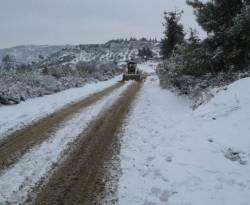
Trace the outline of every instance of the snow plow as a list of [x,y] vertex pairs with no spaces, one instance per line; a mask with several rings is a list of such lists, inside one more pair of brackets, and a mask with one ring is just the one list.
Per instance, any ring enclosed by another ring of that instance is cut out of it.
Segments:
[[138,68],[136,63],[132,61],[131,61],[127,63],[127,67],[126,71],[123,75],[123,77],[122,81],[127,81],[131,80],[140,81],[142,80],[142,74],[140,70]]

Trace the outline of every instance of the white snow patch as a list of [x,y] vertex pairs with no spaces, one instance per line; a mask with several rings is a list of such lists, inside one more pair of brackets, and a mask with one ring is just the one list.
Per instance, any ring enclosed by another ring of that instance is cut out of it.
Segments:
[[140,64],[138,66],[139,69],[148,74],[154,74],[156,69],[156,66],[159,64],[155,62],[148,61],[148,62]]
[[81,100],[96,92],[100,91],[110,86],[115,84],[117,81],[121,79],[121,75],[108,81],[87,84],[83,87],[79,88],[74,88],[70,89],[54,94],[28,100],[17,105],[5,106],[0,107],[0,140],[7,136],[9,134],[21,128],[50,114],[62,108],[67,105]]
[[17,162],[14,166],[7,170],[0,177],[0,204],[10,203],[11,204],[19,204],[24,203],[28,195],[31,190],[41,178],[46,176],[51,169],[54,163],[58,162],[62,156],[65,150],[67,150],[70,143],[74,141],[79,136],[92,120],[98,116],[103,110],[111,106],[121,95],[128,87],[132,83],[126,83],[126,84],[108,96],[102,99],[95,104],[77,114],[70,120],[64,123],[56,132],[53,137],[48,140],[44,142],[40,145],[35,147],[28,153],[23,156],[21,160]]
[[133,110],[130,114],[124,127],[122,146],[120,154],[122,173],[119,184],[119,205],[142,205],[164,204],[179,205],[209,205],[213,204],[238,205],[244,205],[249,204],[250,197],[250,140],[249,136],[250,130],[250,78],[240,80],[229,86],[227,90],[222,90],[209,102],[193,111],[189,108],[190,102],[166,90],[162,90],[156,77],[152,76],[148,78],[137,99]]

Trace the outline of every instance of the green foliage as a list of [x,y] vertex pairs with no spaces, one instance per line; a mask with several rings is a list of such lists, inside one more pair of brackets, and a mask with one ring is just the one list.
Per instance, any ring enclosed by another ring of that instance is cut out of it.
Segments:
[[138,56],[145,59],[146,60],[147,60],[153,57],[153,53],[151,49],[148,47],[143,47],[143,48],[138,50]]
[[8,55],[5,55],[2,59],[2,65],[3,63],[2,67],[7,70],[9,70],[15,67],[15,58],[13,56],[6,54]]
[[211,86],[225,85],[241,77],[249,76],[250,62],[250,0],[187,0],[188,5],[192,6],[197,19],[198,24],[207,32],[208,36],[205,40],[200,40],[196,32],[191,28],[189,35],[185,40],[179,41],[175,40],[175,33],[170,22],[176,22],[172,25],[178,25],[183,29],[179,21],[180,15],[175,21],[175,12],[166,13],[164,18],[166,21],[165,25],[166,29],[164,38],[162,42],[162,52],[164,59],[163,63],[159,65],[157,72],[159,76],[162,87],[174,87],[184,94],[191,94],[197,91],[202,90]]
[[175,45],[182,43],[184,39],[184,31],[183,26],[180,22],[180,17],[181,19],[182,12],[164,12],[164,18],[165,22],[163,24],[164,28],[165,26],[164,37],[161,42],[161,54],[163,59],[166,59],[170,57],[174,49]]
[[222,31],[226,28],[232,25],[232,17],[237,15],[240,12],[243,5],[243,1],[239,0],[209,0],[204,3],[204,1],[200,0],[187,0],[188,5],[191,5],[195,10],[195,15],[196,13],[198,23],[202,26],[203,29],[209,33],[219,34],[222,35]]
[[208,48],[208,52],[212,53],[212,57],[211,60],[216,67],[216,71],[233,69],[234,70],[239,69],[243,69],[249,62],[249,52],[250,42],[249,38],[250,30],[250,0],[210,0],[205,2],[200,0],[187,0],[187,3],[193,7],[195,11],[199,25],[208,33],[209,37],[206,41]]
[[229,53],[229,58],[232,59],[232,63],[239,65],[245,66],[249,65],[250,51],[250,4],[242,9],[240,13],[233,18],[233,24],[226,32],[226,38],[231,40],[231,52],[227,52]]
[[190,28],[190,32],[189,37],[186,42],[181,49],[181,51],[179,48],[179,54],[182,55],[182,59],[183,59],[181,72],[185,75],[201,76],[209,72],[214,72],[212,63],[210,59],[211,59],[211,54],[207,52],[207,46],[205,42],[201,43],[196,31]]

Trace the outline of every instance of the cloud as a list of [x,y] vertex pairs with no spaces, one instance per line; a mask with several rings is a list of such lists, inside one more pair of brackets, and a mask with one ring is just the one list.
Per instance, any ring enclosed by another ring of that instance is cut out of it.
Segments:
[[0,0],[0,30],[1,36],[0,43],[0,47],[8,47],[23,44],[58,44],[101,43],[113,38],[130,37],[152,37],[161,38],[163,29],[161,24],[163,20],[163,11],[168,11],[176,9],[184,10],[183,23],[186,28],[195,27],[202,33],[195,20],[191,8],[186,5],[185,0],[107,0],[103,1],[97,0],[25,0],[21,1],[11,0]]

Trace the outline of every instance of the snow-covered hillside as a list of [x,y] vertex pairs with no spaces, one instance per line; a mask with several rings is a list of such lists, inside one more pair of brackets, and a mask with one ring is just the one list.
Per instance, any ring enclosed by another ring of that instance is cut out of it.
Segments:
[[153,54],[153,58],[159,58],[159,51],[160,53],[159,43],[155,40],[148,40],[144,39],[138,40],[134,39],[126,40],[112,40],[104,44],[99,44],[79,45],[75,46],[71,45],[52,46],[46,45],[26,45],[14,47],[12,48],[0,49],[0,64],[3,57],[9,55],[13,57],[19,64],[22,63],[28,64],[32,62],[41,62],[41,65],[54,65],[61,64],[65,65],[76,64],[80,61],[107,61],[112,62],[114,61],[119,62],[128,60],[133,59],[138,59],[138,50],[144,48],[149,48]]
[[125,132],[122,137],[122,146],[120,155],[122,174],[119,184],[119,205],[131,204],[136,205],[142,204],[149,205],[156,204],[187,205],[217,205],[221,204],[230,205],[244,205],[249,204],[250,188],[250,140],[249,136],[250,128],[250,77],[240,80],[219,91],[212,100],[193,111],[190,107],[191,102],[183,97],[179,97],[167,90],[161,90],[157,77],[153,76],[148,78],[137,99],[124,128]]
[[143,39],[138,40],[131,38],[130,40],[120,39],[116,40],[112,40],[104,44],[81,45],[75,46],[22,46],[0,50],[0,59],[4,58],[0,66],[0,104],[15,104],[26,99],[53,93],[73,87],[78,87],[93,81],[105,81],[121,73],[125,62],[132,59],[140,62],[146,59],[159,59],[159,41]]
[[100,62],[124,62],[132,59],[140,61],[142,60],[140,56],[138,56],[139,49],[148,48],[152,51],[153,57],[151,58],[158,59],[160,51],[159,46],[159,42],[151,40],[135,40],[112,40],[104,44],[80,45],[70,48],[63,49],[53,54],[48,58],[40,62],[40,66],[44,66],[61,65],[66,66],[68,65],[73,66],[82,61],[87,62],[91,61]]
[[73,47],[74,46],[66,45],[59,46],[39,45],[22,45],[24,46],[19,46],[11,48],[4,49],[0,49],[0,64],[1,62],[3,57],[7,55],[13,56],[19,64],[20,63],[26,63],[36,62],[48,57],[49,56],[53,53],[57,52],[60,50]]

